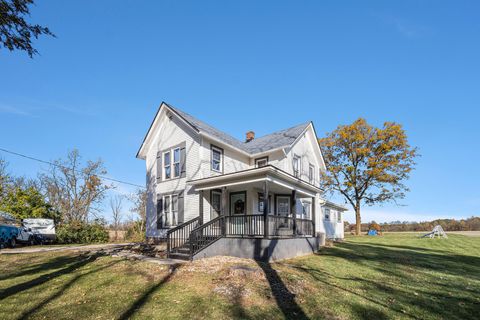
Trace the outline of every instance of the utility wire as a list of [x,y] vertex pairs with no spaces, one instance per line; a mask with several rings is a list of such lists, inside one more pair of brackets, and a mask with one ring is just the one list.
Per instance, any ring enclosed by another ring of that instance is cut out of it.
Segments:
[[[40,159],[23,154],[12,151],[6,149],[0,148],[0,151],[14,155],[25,158],[31,160],[46,164],[64,169],[68,169],[68,170],[80,173],[82,172],[79,170],[75,170],[71,168],[64,166],[51,162]],[[97,176],[100,177],[100,178],[114,182],[123,184],[133,186],[144,189],[146,189],[145,186],[138,185],[133,183],[123,181],[107,177],[99,175]]]

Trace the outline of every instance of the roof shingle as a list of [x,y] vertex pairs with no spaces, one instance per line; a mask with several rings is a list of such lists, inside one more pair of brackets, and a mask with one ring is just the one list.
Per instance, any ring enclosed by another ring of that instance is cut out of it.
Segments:
[[227,144],[251,154],[255,154],[275,149],[282,147],[286,147],[291,145],[305,129],[310,123],[310,122],[303,123],[293,127],[275,132],[255,139],[249,142],[242,142],[232,136],[217,129],[179,109],[167,104],[167,106],[173,110],[196,129],[216,138]]

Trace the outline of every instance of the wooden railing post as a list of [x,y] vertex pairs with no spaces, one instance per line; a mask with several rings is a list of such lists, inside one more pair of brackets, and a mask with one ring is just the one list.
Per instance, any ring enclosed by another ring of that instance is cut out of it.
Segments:
[[167,257],[171,256],[170,255],[170,242],[171,236],[168,232],[167,235]]
[[269,195],[268,180],[265,180],[264,185],[263,201],[264,201],[263,211],[264,225],[264,238],[268,238],[269,237],[268,222],[269,203],[268,198],[269,200]]

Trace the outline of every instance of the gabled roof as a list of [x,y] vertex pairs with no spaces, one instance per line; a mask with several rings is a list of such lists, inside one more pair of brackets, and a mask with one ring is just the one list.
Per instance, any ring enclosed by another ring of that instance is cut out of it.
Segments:
[[293,127],[275,132],[255,139],[249,142],[243,142],[224,132],[215,128],[208,124],[179,109],[164,102],[163,101],[151,125],[137,154],[138,158],[156,119],[159,115],[162,108],[165,106],[178,116],[200,134],[205,134],[225,144],[241,151],[251,156],[257,154],[267,152],[272,150],[291,146],[296,140],[312,122],[303,123]]
[[242,142],[228,134],[221,131],[215,128],[183,111],[165,103],[168,107],[174,111],[197,130],[197,131],[204,132],[231,146],[238,148],[250,154],[256,154],[283,147],[289,147],[303,132],[310,123],[310,122],[303,123],[293,127],[272,133],[255,139],[249,142]]

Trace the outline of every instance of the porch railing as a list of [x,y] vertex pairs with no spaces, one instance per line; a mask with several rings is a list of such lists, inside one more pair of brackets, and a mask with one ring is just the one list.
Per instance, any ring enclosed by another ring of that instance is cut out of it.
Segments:
[[[183,250],[187,249],[191,257],[202,249],[208,246],[220,238],[225,237],[264,237],[265,217],[260,214],[250,215],[238,215],[220,216],[206,223],[199,225],[199,218],[191,220],[168,231],[167,236],[167,252],[171,253],[180,248]],[[311,236],[314,234],[314,224],[312,220],[304,219],[295,219],[292,217],[269,215],[267,217],[268,238],[289,238]]]
[[185,245],[189,245],[189,242],[191,231],[198,227],[200,218],[197,217],[177,226],[167,231],[167,254],[169,254],[176,250],[176,249],[184,247]]
[[190,232],[190,255],[192,256],[199,251],[217,240],[225,235],[225,216],[220,216],[206,223],[199,226]]
[[312,220],[306,219],[296,219],[296,235],[299,236],[310,236],[314,235],[314,224]]
[[226,220],[226,235],[230,236],[253,237],[264,236],[264,216],[260,214],[255,215],[237,215],[225,216]]

